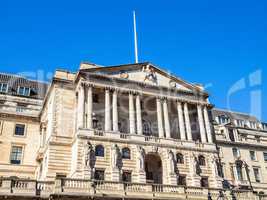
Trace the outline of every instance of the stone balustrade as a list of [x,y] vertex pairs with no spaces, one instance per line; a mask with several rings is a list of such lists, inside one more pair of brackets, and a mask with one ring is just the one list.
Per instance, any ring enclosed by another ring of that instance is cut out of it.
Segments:
[[[116,182],[79,179],[62,178],[64,179],[57,179],[54,181],[41,181],[17,179],[16,180],[8,179],[0,179],[0,196],[14,196],[33,197],[38,196],[43,198],[47,198],[54,195],[57,196],[71,196],[69,195],[78,196],[86,196],[90,197],[102,195],[113,197],[111,196],[123,197],[148,199],[155,198],[182,199],[206,199],[209,195],[213,199],[217,199],[220,193],[219,189],[212,188],[190,187],[179,186],[171,185],[153,184],[131,183]],[[254,194],[250,191],[234,191],[235,195],[238,199],[267,199],[264,195],[260,197]],[[221,191],[223,195],[229,199],[231,198],[230,191]]]
[[134,143],[139,143],[137,144],[144,143],[159,144],[163,144],[171,146],[178,146],[186,148],[191,148],[189,149],[195,148],[199,150],[202,149],[213,151],[217,151],[214,145],[210,143],[205,143],[205,144],[193,141],[188,141],[170,138],[161,138],[153,136],[149,136],[134,134],[129,134],[117,132],[113,132],[113,131],[109,132],[101,131],[93,129],[90,130],[86,129],[81,129],[77,131],[77,135],[81,136],[82,137],[86,137],[89,139],[96,139],[96,137],[101,137],[101,140],[115,141],[122,140],[128,140]]

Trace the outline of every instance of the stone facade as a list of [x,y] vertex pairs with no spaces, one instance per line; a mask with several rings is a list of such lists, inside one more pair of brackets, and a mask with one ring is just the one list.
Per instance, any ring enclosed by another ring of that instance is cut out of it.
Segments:
[[[46,198],[63,198],[71,196],[93,197],[97,199],[111,198],[158,199],[199,199],[216,198],[220,196],[231,197],[230,190],[223,190],[223,176],[220,163],[229,163],[219,158],[218,147],[218,134],[214,134],[211,111],[213,107],[209,102],[208,95],[200,85],[194,85],[169,74],[149,63],[144,63],[106,67],[102,67],[92,64],[82,63],[77,73],[72,73],[67,71],[57,70],[47,91],[45,97],[36,99],[27,97],[28,101],[38,101],[37,115],[29,117],[27,111],[23,116],[16,112],[12,113],[16,118],[7,118],[5,123],[1,125],[4,132],[0,137],[4,151],[3,165],[7,166],[5,170],[0,170],[1,175],[5,177],[0,184],[0,194],[10,191],[13,195],[28,196],[40,196]],[[26,148],[22,150],[23,158],[20,165],[10,164],[10,148],[13,143],[25,143]],[[13,122],[27,123],[27,137],[23,138],[13,137],[11,127]],[[253,194],[249,186],[243,190],[235,191],[235,196],[245,199],[257,199],[258,197]],[[7,178],[11,176],[16,176],[20,178],[29,178],[32,180],[20,180]],[[14,95],[1,94],[6,97],[15,99]],[[226,180],[231,181],[225,171]],[[216,124],[215,131],[219,130]],[[21,96],[16,98],[26,98]],[[29,164],[32,168],[28,169]]]
[[265,123],[262,123],[254,117],[246,114],[226,111],[224,110],[214,109],[213,112],[216,141],[218,146],[224,174],[226,182],[241,189],[253,187],[254,190],[259,191],[267,191],[267,127]]

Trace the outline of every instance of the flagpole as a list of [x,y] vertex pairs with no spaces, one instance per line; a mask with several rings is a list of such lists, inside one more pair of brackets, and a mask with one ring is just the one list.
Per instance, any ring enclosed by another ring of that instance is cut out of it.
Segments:
[[138,52],[137,41],[137,37],[136,24],[136,20],[135,11],[133,11],[133,15],[134,29],[134,41],[135,55],[135,63],[138,63]]

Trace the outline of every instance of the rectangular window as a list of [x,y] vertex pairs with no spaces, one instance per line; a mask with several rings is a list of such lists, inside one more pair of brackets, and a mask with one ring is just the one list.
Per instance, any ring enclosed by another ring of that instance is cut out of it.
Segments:
[[233,156],[236,158],[240,157],[240,153],[239,149],[235,148],[232,148]]
[[8,84],[4,83],[0,83],[0,92],[5,93],[7,92],[8,88]]
[[260,175],[259,168],[253,168],[254,175],[255,179],[255,181],[259,183],[260,181]]
[[205,188],[209,187],[208,178],[206,177],[202,177],[200,181],[201,183],[201,187],[205,187]]
[[24,136],[25,134],[25,125],[23,124],[16,124],[15,128],[15,132],[14,135],[19,136]]
[[263,153],[264,159],[264,161],[267,162],[267,152],[265,152]]
[[178,178],[178,185],[186,186],[186,176],[184,175],[179,175]]
[[129,171],[123,171],[122,177],[122,181],[125,182],[131,182],[131,172]]
[[95,180],[104,180],[105,176],[104,170],[95,170],[94,177]]
[[30,96],[30,88],[26,87],[19,87],[17,93],[20,95],[26,96]]
[[23,147],[21,146],[12,146],[11,150],[10,163],[13,164],[21,164],[22,162],[22,153]]
[[233,129],[230,129],[228,130],[229,134],[229,139],[233,142],[235,142],[234,132]]
[[254,151],[250,151],[250,157],[252,161],[255,161],[256,159],[256,152]]

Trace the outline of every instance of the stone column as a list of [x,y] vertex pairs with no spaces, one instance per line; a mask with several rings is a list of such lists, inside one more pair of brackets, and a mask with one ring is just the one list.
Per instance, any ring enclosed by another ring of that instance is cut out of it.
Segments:
[[129,120],[130,134],[135,134],[136,130],[135,132],[135,117],[134,102],[134,96],[132,92],[130,92],[129,95]]
[[184,105],[184,109],[185,121],[187,136],[187,138],[189,141],[193,141],[192,140],[191,126],[190,119],[188,109],[188,105],[185,101]]
[[204,118],[205,124],[207,135],[208,142],[211,143],[213,142],[212,134],[210,125],[210,121],[209,119],[207,107],[205,105],[204,110]]
[[140,95],[137,95],[136,98],[136,110],[137,126],[137,133],[138,135],[142,135],[143,134],[143,130],[142,117],[141,104],[140,99]]
[[107,89],[105,91],[105,131],[110,131],[111,129],[111,121],[110,117],[111,119],[110,106],[110,91],[111,90]]
[[199,104],[197,106],[198,117],[199,125],[201,140],[202,143],[206,143],[207,142],[205,130],[203,116],[202,106]]
[[88,129],[92,129],[92,119],[93,103],[92,90],[92,86],[88,86],[87,101],[87,127]]
[[182,103],[178,101],[177,100],[177,104],[178,118],[179,122],[180,138],[181,140],[185,140],[186,139],[185,132],[184,120],[183,115]]
[[118,126],[118,111],[117,96],[117,92],[118,94],[117,90],[114,90],[113,93],[113,98],[112,102],[113,106],[112,111],[113,127],[113,131],[117,132],[119,131]]
[[164,118],[165,130],[166,138],[171,138],[170,129],[169,116],[168,112],[168,108],[167,99],[164,99],[163,104]]
[[163,122],[162,115],[162,110],[161,99],[159,98],[156,99],[157,109],[157,114],[158,130],[158,134],[160,138],[164,138]]
[[78,128],[83,128],[84,126],[84,87],[81,85],[78,92],[78,103],[77,107],[78,105],[77,120],[77,128],[80,129]]

